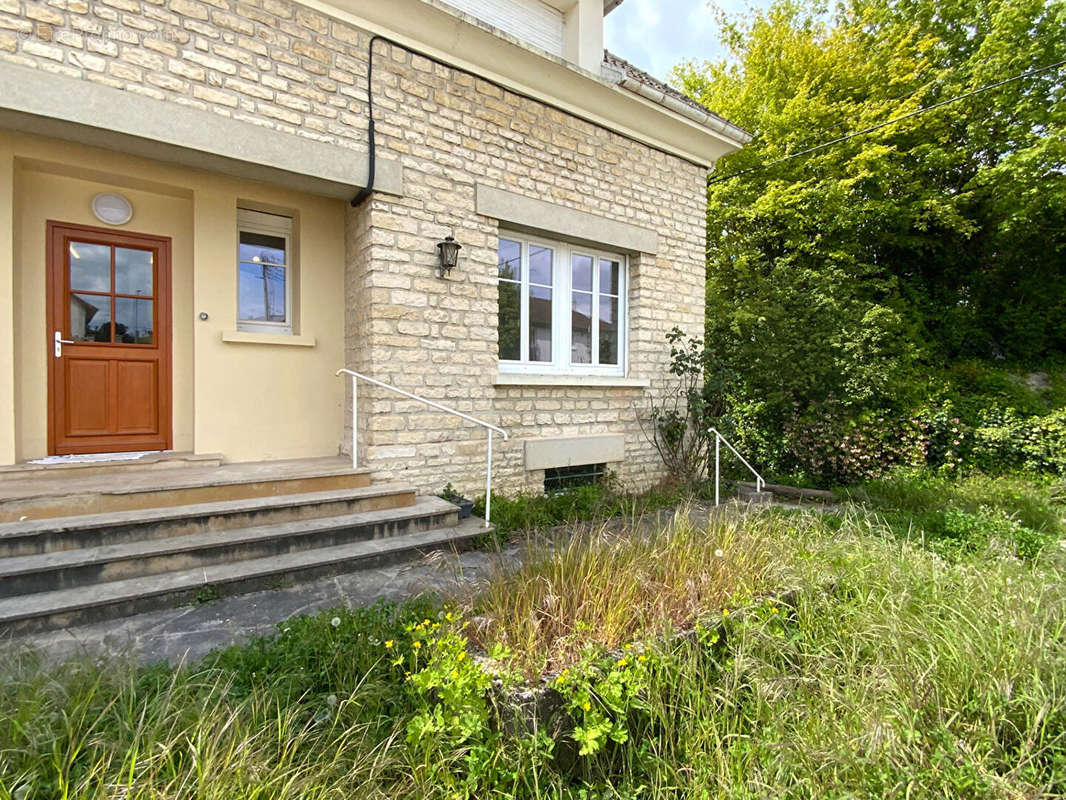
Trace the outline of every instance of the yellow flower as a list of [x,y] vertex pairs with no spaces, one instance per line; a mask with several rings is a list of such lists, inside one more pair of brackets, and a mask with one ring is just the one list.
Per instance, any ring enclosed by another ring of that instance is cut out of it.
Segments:
[[634,646],[632,643],[627,643],[624,647],[625,650],[632,650]]
[[774,614],[778,614],[779,612],[778,608],[777,607],[773,607],[772,606],[771,611]]
[[457,654],[457,659],[460,663],[461,662],[466,659],[466,654],[465,652],[461,652]]
[[413,646],[416,650],[421,648],[422,645],[421,641],[417,640],[413,642]]
[[385,643],[385,648],[387,649],[391,649],[394,645],[394,641],[392,640],[387,640]]
[[627,666],[628,662],[625,658],[624,658],[617,660],[616,665],[619,667],[623,667]]
[[641,662],[646,662],[647,660],[647,656],[642,654],[643,655],[640,655],[638,660]]
[[450,674],[450,677],[453,681],[458,679],[458,671],[453,669]]
[[583,709],[588,712],[591,708],[591,705],[589,701],[586,701],[583,705]]
[[728,608],[723,608],[722,611],[722,615],[725,616],[729,615],[730,612],[729,612]]

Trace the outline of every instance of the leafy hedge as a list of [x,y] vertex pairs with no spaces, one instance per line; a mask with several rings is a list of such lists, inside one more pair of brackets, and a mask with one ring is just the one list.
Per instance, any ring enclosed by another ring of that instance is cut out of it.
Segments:
[[881,477],[896,468],[933,468],[949,474],[976,470],[990,475],[1021,471],[1066,476],[1066,367],[1054,366],[1046,369],[1047,381],[1026,382],[1027,372],[979,362],[968,362],[948,367],[932,377],[917,377],[901,390],[899,403],[871,409],[841,402],[822,403],[801,411],[797,406],[784,412],[769,405],[735,398],[720,422],[768,473],[815,485],[848,485]]

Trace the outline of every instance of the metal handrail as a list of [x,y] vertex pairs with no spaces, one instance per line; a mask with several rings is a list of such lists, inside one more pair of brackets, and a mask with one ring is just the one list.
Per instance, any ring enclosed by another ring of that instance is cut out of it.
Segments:
[[765,481],[762,477],[736,449],[717,429],[712,427],[708,430],[715,435],[715,505],[719,506],[720,462],[720,443],[724,443],[748,469],[756,478],[756,491],[761,492],[764,485]]
[[353,470],[358,468],[357,389],[357,381],[362,380],[404,396],[488,429],[488,444],[487,457],[485,526],[490,527],[492,454],[493,432],[501,434],[506,442],[509,437],[505,430],[489,423],[409,392],[349,369],[343,368],[336,372],[337,377],[343,374],[350,375],[352,380],[352,458]]

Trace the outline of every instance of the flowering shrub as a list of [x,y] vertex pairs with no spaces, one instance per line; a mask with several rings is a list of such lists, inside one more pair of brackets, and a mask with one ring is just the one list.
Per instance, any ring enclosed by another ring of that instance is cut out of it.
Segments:
[[843,418],[828,410],[796,418],[787,423],[784,432],[797,466],[803,471],[823,482],[841,484],[853,483],[879,477],[895,466],[920,466],[926,463],[930,445],[929,423],[917,416],[899,417],[884,411],[867,412],[856,418]]

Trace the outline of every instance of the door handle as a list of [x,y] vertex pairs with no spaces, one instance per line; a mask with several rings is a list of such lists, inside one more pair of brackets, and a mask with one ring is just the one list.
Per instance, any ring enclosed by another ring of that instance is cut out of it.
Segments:
[[74,344],[74,340],[68,340],[62,339],[61,331],[54,331],[54,356],[58,358],[62,357],[62,344]]

